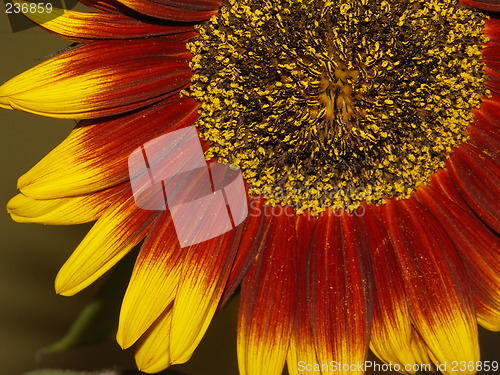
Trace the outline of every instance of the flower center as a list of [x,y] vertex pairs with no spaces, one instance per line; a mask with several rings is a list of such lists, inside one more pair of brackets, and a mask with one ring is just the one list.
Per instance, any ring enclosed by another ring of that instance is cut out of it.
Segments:
[[457,5],[457,0],[335,0],[224,0],[218,14],[198,27],[199,36],[187,44],[194,56],[191,67],[194,73],[189,95],[202,102],[197,123],[202,138],[211,142],[205,157],[239,166],[253,194],[265,195],[269,204],[291,205],[299,213],[308,208],[314,215],[328,208],[354,210],[363,202],[381,204],[388,198],[406,199],[421,183],[427,183],[431,174],[442,167],[452,148],[465,139],[464,131],[472,119],[472,109],[479,106],[482,96],[488,95],[484,82],[481,45],[485,43],[483,15]]

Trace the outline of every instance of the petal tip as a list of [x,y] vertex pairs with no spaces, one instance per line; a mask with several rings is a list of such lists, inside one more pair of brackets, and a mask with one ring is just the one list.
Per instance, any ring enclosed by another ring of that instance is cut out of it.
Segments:
[[122,314],[120,314],[120,320],[119,325],[116,336],[116,340],[122,349],[127,349],[133,345],[137,340],[137,338],[134,338],[132,334],[131,335],[132,331],[130,330],[128,325],[124,324],[122,318]]
[[170,356],[165,351],[161,350],[156,350],[152,347],[148,345],[141,345],[138,349],[135,355],[135,360],[138,370],[145,373],[157,373],[166,369],[172,364],[170,360]]
[[147,359],[137,355],[136,358],[136,364],[139,371],[142,372],[150,374],[157,373],[164,370],[169,367],[169,364],[164,363],[160,362],[154,361],[148,358]]
[[62,271],[64,267],[59,271],[56,277],[54,285],[56,293],[63,296],[72,296],[79,292],[84,287],[77,285],[69,279],[65,277]]
[[72,296],[76,294],[76,292],[72,292],[72,291],[65,288],[63,287],[65,286],[58,285],[56,282],[55,288],[56,294],[63,296]]

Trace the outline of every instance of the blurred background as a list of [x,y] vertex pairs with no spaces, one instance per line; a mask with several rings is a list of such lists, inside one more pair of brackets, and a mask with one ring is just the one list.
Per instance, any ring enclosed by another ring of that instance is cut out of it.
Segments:
[[[133,350],[122,351],[114,341],[91,347],[73,349],[66,352],[36,356],[37,351],[53,343],[64,335],[87,302],[95,295],[99,285],[94,285],[73,297],[64,297],[56,295],[53,288],[53,281],[58,270],[92,225],[58,227],[29,224],[17,224],[11,220],[5,209],[0,208],[0,375],[18,375],[34,369],[53,368],[81,370],[112,368],[134,368]],[[16,180],[62,140],[75,125],[74,121],[52,119],[14,111],[0,110],[0,206],[4,207],[10,198],[16,194]],[[13,32],[3,4],[0,16],[0,83],[46,59],[46,57],[70,44],[36,27]],[[190,375],[232,375],[237,373],[235,336],[236,338],[236,325],[237,299],[233,302],[218,316],[191,360],[185,365],[175,366],[174,370]],[[499,360],[500,335],[481,330],[482,360]]]

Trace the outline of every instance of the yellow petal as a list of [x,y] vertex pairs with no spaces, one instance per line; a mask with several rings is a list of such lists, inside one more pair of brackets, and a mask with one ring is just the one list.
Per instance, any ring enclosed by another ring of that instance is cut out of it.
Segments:
[[137,366],[140,371],[148,373],[155,373],[161,371],[170,366],[170,334],[172,318],[172,310],[169,306],[155,322],[153,326],[146,332],[139,342],[139,345],[135,357]]
[[[430,355],[430,350],[421,336],[414,330],[412,330],[411,339],[411,344],[412,352],[415,357],[415,364],[417,364],[424,370],[429,373],[431,372],[435,372],[435,365]],[[409,373],[415,373],[417,368],[418,367],[414,366],[412,371],[409,371]]]
[[26,223],[39,223],[53,225],[69,225],[85,223],[96,220],[101,216],[103,211],[110,205],[120,191],[124,189],[122,185],[121,186],[88,195],[69,198],[42,200],[32,199],[22,194],[18,194],[9,201],[6,208],[15,222]]
[[89,132],[94,133],[95,124],[89,127],[77,127],[70,133],[68,137],[27,172],[18,179],[18,187],[24,195],[37,199],[50,199],[85,194],[112,186],[121,181],[110,181],[109,175],[113,175],[114,166],[96,166],[90,161],[83,160],[82,156],[96,153],[85,141]]
[[115,264],[145,237],[152,222],[157,216],[156,212],[142,210],[136,206],[134,201],[129,193],[106,210],[63,266],[56,277],[55,286],[57,293],[64,295],[73,295],[91,284]]
[[[303,341],[301,337],[301,331],[294,332],[291,338],[289,352],[288,350],[287,363],[288,373],[291,375],[295,375],[314,374],[314,368],[319,365],[312,340]],[[310,333],[306,334],[310,336]],[[317,372],[318,375],[321,372]]]
[[233,232],[228,232],[223,235],[185,249],[186,255],[183,261],[181,273],[182,280],[178,288],[173,310],[171,338],[171,364],[183,363],[187,361],[202,338],[215,313],[227,281],[235,253],[235,248],[232,244]]

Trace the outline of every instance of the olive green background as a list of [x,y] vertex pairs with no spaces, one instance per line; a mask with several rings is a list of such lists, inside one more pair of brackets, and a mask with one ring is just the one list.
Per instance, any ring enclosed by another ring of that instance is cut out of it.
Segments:
[[[122,351],[115,342],[35,358],[37,350],[51,344],[64,334],[87,301],[95,294],[97,287],[93,286],[74,297],[62,297],[55,294],[53,287],[53,280],[59,268],[88,230],[90,225],[56,227],[31,224],[17,224],[11,220],[5,209],[0,208],[0,375],[17,375],[30,370],[46,368],[62,368],[80,370],[111,368],[134,368],[133,350]],[[74,126],[75,121],[46,118],[19,112],[0,110],[0,206],[4,207],[9,199],[16,194],[16,180],[64,138]],[[70,44],[37,28],[12,33],[3,6],[0,2],[0,83],[33,66],[55,51]],[[237,373],[235,339],[237,305],[235,301],[215,320],[202,343],[188,364],[174,367],[174,369],[190,375],[232,375]],[[482,331],[483,360],[499,360],[500,335]]]

